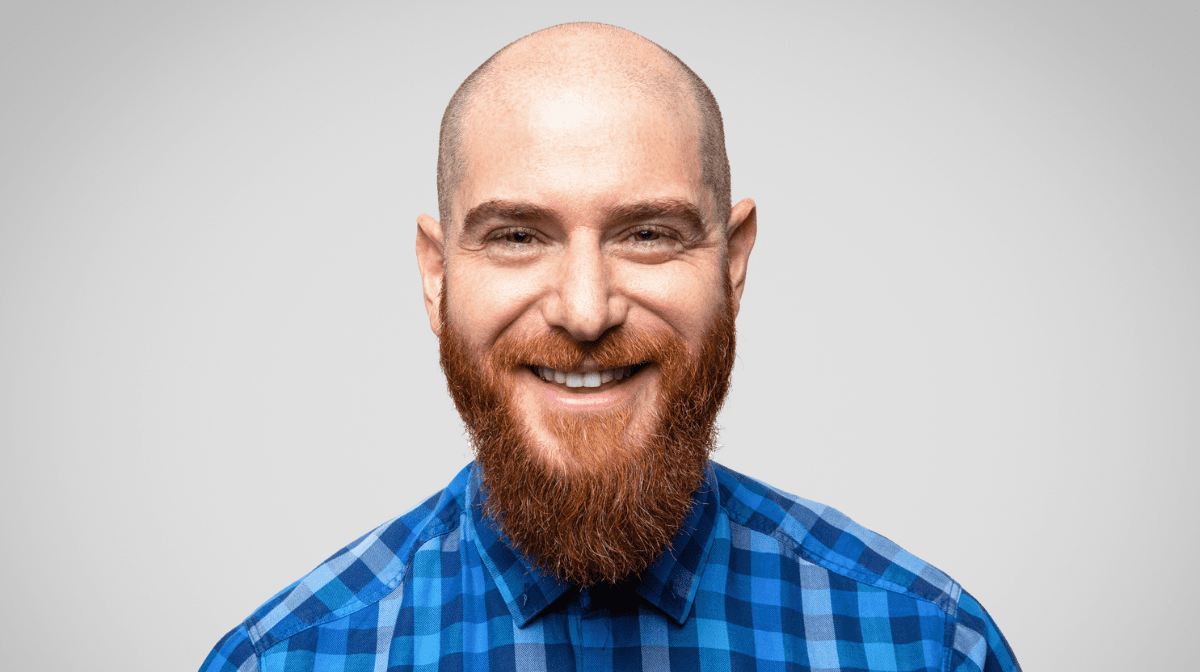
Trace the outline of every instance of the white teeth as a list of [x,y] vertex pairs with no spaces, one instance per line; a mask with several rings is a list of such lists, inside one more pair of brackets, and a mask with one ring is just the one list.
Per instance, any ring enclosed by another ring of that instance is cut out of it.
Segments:
[[546,367],[536,367],[536,373],[542,380],[559,384],[571,388],[585,387],[592,388],[597,387],[615,380],[619,381],[632,376],[632,366],[595,372],[566,372]]

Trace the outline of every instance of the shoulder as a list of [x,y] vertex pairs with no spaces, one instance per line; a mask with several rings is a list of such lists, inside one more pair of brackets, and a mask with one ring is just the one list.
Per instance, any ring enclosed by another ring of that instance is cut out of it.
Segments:
[[255,670],[254,659],[269,648],[306,630],[374,606],[404,582],[414,553],[427,542],[457,529],[465,508],[464,499],[470,468],[468,464],[447,487],[408,512],[381,525],[342,548],[311,571],[270,598],[216,644],[201,671]]
[[836,509],[782,491],[720,465],[715,465],[721,503],[733,523],[773,537],[792,550],[802,559],[857,582],[905,594],[934,603],[944,611],[952,611],[962,588],[946,574],[903,549],[885,537],[861,526]]
[[947,574],[902,548],[885,537],[858,524],[834,508],[789,494],[727,468],[714,464],[722,509],[729,515],[731,528],[739,527],[751,535],[765,535],[774,539],[785,554],[792,554],[799,564],[819,567],[828,576],[837,576],[842,592],[860,594],[864,590],[883,590],[906,602],[927,604],[921,611],[927,612],[932,604],[944,626],[943,645],[952,670],[1020,670],[1011,650],[994,622],[980,604]]

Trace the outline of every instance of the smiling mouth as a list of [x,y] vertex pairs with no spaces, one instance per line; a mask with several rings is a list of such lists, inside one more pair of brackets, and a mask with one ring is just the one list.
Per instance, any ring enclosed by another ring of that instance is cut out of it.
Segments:
[[571,388],[595,388],[610,382],[627,380],[645,367],[647,363],[643,363],[599,371],[563,371],[541,366],[529,366],[528,368],[543,381]]

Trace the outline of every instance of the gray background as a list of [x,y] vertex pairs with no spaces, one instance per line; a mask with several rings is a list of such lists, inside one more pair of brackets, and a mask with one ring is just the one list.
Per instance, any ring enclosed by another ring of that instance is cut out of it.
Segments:
[[436,130],[443,107],[460,80],[502,44],[541,27],[570,20],[602,20],[638,31],[677,53],[710,83],[724,110],[736,196],[758,200],[760,228],[739,325],[741,347],[717,459],[788,491],[831,504],[952,574],[987,605],[1028,670],[1126,670],[1186,666],[1198,624],[1196,451],[1200,437],[1200,17],[1195,3],[995,2],[660,4],[642,1],[591,5],[422,3],[4,3],[0,13],[0,416],[2,536],[0,667],[4,669],[194,670],[217,639],[262,601],[352,539],[446,484],[470,456],[437,366],[412,255],[416,214],[435,211]]

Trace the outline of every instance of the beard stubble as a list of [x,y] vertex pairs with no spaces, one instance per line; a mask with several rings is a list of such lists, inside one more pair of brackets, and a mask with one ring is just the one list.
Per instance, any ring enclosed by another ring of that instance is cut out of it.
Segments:
[[[640,331],[621,325],[605,333],[597,342],[579,343],[559,330],[526,338],[503,337],[486,356],[473,354],[448,316],[446,292],[442,294],[440,356],[449,390],[471,438],[485,494],[485,511],[526,561],[572,585],[588,586],[603,582],[612,584],[645,571],[664,551],[688,513],[716,440],[716,417],[727,394],[734,357],[735,336],[730,288],[726,285],[724,298],[696,353],[690,353],[682,339],[668,331]],[[640,423],[629,405],[607,412],[549,413],[541,420],[558,445],[542,446],[514,403],[514,376],[528,375],[531,364],[572,371],[589,356],[602,370],[643,363],[657,367],[661,378],[655,407]]]

